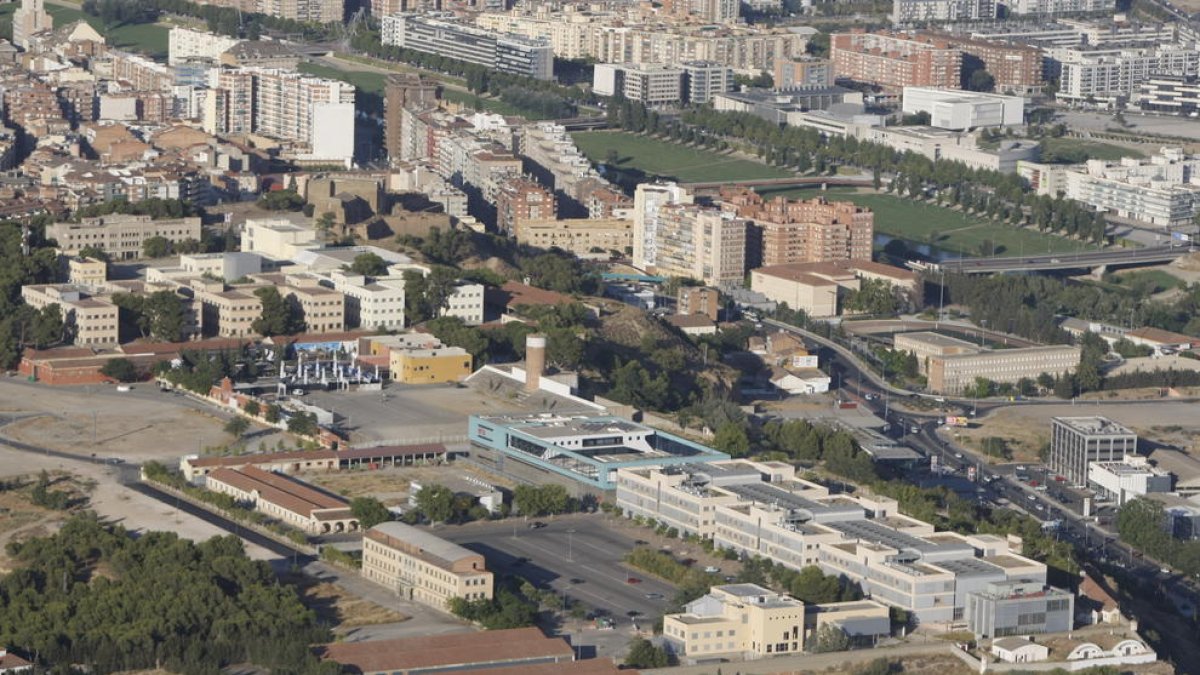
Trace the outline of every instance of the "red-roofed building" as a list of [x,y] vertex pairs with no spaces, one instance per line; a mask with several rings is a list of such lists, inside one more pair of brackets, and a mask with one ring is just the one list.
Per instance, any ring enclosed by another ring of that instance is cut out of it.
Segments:
[[32,663],[4,649],[0,649],[0,675],[5,675],[11,673],[31,672],[33,668]]
[[219,467],[206,476],[205,485],[208,490],[232,496],[236,501],[252,504],[256,510],[287,524],[312,534],[358,530],[358,524],[345,500],[325,493],[287,476],[264,471],[253,466],[245,466],[239,469]]
[[579,662],[584,664],[606,664],[604,669],[588,665],[579,671],[574,668],[574,650],[564,639],[548,637],[536,628],[525,628],[347,643],[335,643],[316,648],[319,658],[340,663],[350,672],[362,675],[408,675],[412,673],[436,672],[441,673],[472,671],[507,673],[559,673],[597,675],[616,671],[611,662],[599,661]]
[[268,471],[286,474],[296,473],[302,471],[336,471],[339,465],[337,453],[331,450],[313,450],[250,454],[221,457],[200,457],[193,455],[184,457],[180,463],[180,470],[186,480],[191,481],[204,476],[219,468],[231,468],[235,469],[252,466]]

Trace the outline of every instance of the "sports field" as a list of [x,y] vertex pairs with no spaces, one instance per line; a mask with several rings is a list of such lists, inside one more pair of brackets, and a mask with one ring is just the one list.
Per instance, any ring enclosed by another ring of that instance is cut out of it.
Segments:
[[753,161],[739,159],[706,150],[695,149],[626,132],[594,131],[573,133],[572,136],[580,149],[594,164],[607,162],[611,150],[617,153],[617,168],[641,170],[648,177],[672,178],[682,182],[696,182],[789,177],[795,175],[790,172]]
[[991,242],[998,256],[1019,256],[1025,254],[1068,252],[1096,248],[1090,245],[1049,234],[1000,224],[994,221],[973,217],[954,210],[912,201],[891,195],[855,190],[851,188],[832,188],[823,193],[814,189],[799,189],[791,188],[779,190],[764,188],[759,193],[772,196],[779,195],[807,199],[823,194],[832,199],[848,200],[872,209],[875,213],[875,231],[916,245],[931,246],[944,251],[967,256],[979,256],[983,251],[985,242]]

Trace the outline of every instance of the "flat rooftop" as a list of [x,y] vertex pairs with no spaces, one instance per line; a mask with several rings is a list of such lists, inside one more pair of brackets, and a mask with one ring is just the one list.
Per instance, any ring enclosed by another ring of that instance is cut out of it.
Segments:
[[909,332],[897,333],[895,338],[903,337],[906,340],[917,341],[928,345],[944,347],[961,347],[975,349],[979,349],[978,345],[961,339],[929,331],[917,331],[915,332]]
[[1122,435],[1135,436],[1134,432],[1123,425],[1107,418],[1099,416],[1090,416],[1086,417],[1052,417],[1053,422],[1059,424],[1079,433],[1090,435]]

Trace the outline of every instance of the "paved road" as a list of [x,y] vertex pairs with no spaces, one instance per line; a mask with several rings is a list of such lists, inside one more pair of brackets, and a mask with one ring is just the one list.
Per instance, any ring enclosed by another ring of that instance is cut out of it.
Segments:
[[1115,266],[1169,262],[1190,253],[1189,247],[1158,246],[1142,248],[1054,254],[1048,255],[1017,257],[976,258],[948,260],[932,266],[935,270],[968,274],[989,274],[1005,272],[1021,272],[1099,267],[1103,265]]
[[[1200,126],[1195,119],[1185,117],[1148,115],[1129,112],[1125,112],[1124,117],[1131,126],[1125,131],[1135,134],[1139,133],[1174,136],[1194,139],[1200,141]],[[1072,129],[1080,131],[1084,130],[1102,132],[1108,128],[1116,126],[1111,113],[1065,110],[1059,111],[1057,119]],[[1156,152],[1157,148],[1148,148],[1148,154]]]
[[[435,534],[485,555],[490,569],[499,572],[511,572],[527,579],[539,588],[549,588],[577,599],[589,607],[604,610],[613,617],[624,618],[631,610],[649,618],[661,614],[676,591],[673,586],[622,564],[623,556],[637,545],[634,540],[609,528],[601,514],[579,514],[542,520],[547,526],[531,530],[526,522],[513,519],[501,522],[485,522],[437,528]],[[630,584],[627,580],[631,577],[641,579],[640,583]],[[646,594],[659,594],[661,598],[648,598]]]

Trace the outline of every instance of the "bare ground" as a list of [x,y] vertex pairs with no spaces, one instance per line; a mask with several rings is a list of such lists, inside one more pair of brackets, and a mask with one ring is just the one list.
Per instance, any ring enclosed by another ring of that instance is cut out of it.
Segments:
[[387,624],[394,624],[406,621],[411,617],[348,593],[336,585],[328,582],[319,582],[307,576],[299,574],[287,574],[282,577],[285,582],[295,584],[301,593],[301,599],[304,604],[315,611],[321,620],[331,625],[334,632],[340,634],[354,628]]

